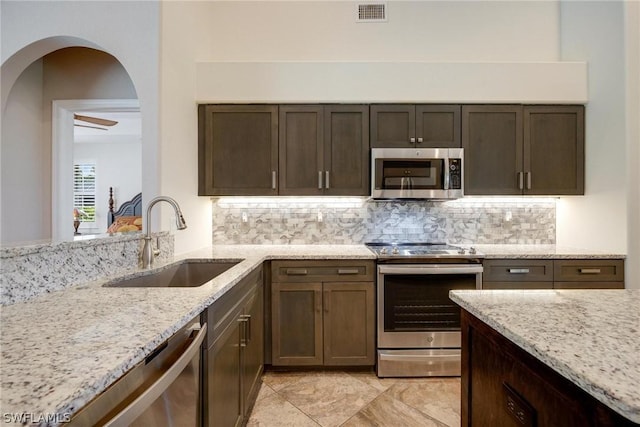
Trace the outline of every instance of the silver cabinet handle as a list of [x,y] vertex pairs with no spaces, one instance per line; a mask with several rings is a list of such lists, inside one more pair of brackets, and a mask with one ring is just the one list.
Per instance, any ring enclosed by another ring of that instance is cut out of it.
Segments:
[[237,320],[238,323],[240,323],[240,327],[242,328],[240,340],[240,347],[246,347],[248,342],[247,337],[247,327],[248,319],[243,315],[241,315]]
[[522,172],[517,172],[518,180],[518,186],[520,190],[523,190],[524,188],[524,173]]
[[298,269],[290,268],[286,270],[286,274],[289,275],[306,275],[308,274],[308,270],[306,269]]
[[411,137],[410,140],[411,143],[415,143],[416,142],[416,138],[415,137]]
[[251,316],[249,315],[240,315],[239,319],[238,317],[238,322],[242,323],[244,325],[243,338],[243,343],[241,343],[241,346],[246,346],[251,340]]
[[277,180],[277,175],[275,170],[273,171],[272,172],[272,189],[276,190]]
[[160,377],[160,378],[149,387],[124,409],[109,420],[103,425],[111,427],[129,425],[137,418],[160,396],[173,384],[176,379],[192,361],[194,356],[198,355],[202,343],[205,337],[207,329],[207,325],[203,324],[195,337],[184,352],[178,358]]
[[529,191],[532,187],[532,174],[529,170],[529,172],[526,172],[527,180],[527,188]]
[[338,269],[337,273],[340,275],[355,275],[359,274],[359,270],[357,269]]
[[510,268],[506,271],[511,274],[528,274],[530,271],[530,269],[528,268]]
[[580,268],[578,270],[580,274],[599,274],[601,273],[601,269],[599,268]]
[[329,171],[325,171],[325,189],[329,189],[330,187],[330,178]]
[[422,143],[423,142],[423,138],[422,137],[418,137],[417,140],[418,143]]
[[318,171],[318,189],[322,190],[323,186],[322,177],[322,171]]

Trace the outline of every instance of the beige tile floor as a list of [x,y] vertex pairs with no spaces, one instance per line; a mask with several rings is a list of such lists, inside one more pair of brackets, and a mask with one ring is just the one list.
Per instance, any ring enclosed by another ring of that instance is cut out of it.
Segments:
[[313,426],[334,427],[375,426],[458,427],[460,423],[460,378],[380,379],[372,372],[311,371],[307,372],[265,372],[262,386],[248,423],[249,427],[268,426]]

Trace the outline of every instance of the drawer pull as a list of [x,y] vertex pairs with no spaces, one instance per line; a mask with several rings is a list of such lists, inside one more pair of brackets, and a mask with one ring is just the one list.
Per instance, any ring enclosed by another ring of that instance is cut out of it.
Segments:
[[579,271],[580,274],[599,274],[601,273],[601,269],[599,268],[580,268]]
[[530,271],[530,269],[528,268],[509,268],[507,271],[511,274],[528,274]]
[[338,269],[338,274],[341,275],[355,275],[359,274],[359,270],[357,269]]
[[308,270],[306,269],[296,269],[290,268],[286,270],[286,274],[289,275],[306,275],[308,274]]

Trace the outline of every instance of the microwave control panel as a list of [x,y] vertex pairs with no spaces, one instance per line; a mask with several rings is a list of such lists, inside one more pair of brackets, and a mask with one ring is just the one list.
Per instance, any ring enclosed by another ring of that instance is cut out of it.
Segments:
[[449,158],[450,189],[462,189],[462,176],[461,159],[455,158]]

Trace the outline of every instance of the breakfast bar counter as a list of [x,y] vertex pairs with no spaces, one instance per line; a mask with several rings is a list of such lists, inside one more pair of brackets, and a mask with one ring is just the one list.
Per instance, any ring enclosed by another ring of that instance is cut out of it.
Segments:
[[[462,390],[463,425],[482,425],[483,421],[499,425],[506,420],[517,418],[521,425],[638,425],[640,421],[640,290],[529,290],[451,291],[450,298],[463,308],[463,367]],[[539,384],[542,391],[535,389]]]

